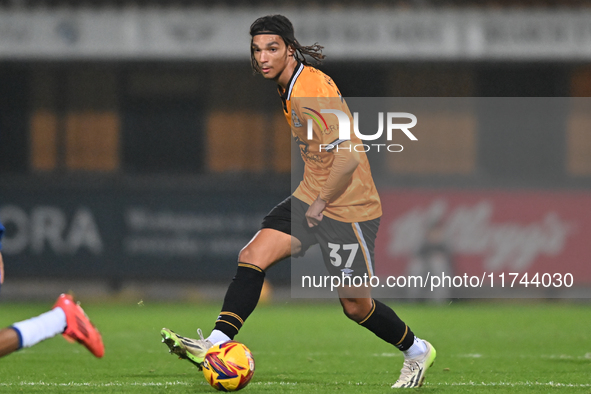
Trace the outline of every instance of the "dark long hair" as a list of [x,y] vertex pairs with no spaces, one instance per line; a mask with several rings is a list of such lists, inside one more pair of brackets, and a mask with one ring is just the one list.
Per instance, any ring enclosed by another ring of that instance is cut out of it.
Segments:
[[[250,33],[251,37],[260,34],[275,34],[281,36],[287,47],[291,46],[295,52],[294,57],[305,65],[319,65],[325,57],[322,53],[323,46],[316,43],[310,46],[302,46],[295,37],[293,26],[289,19],[282,15],[269,15],[261,17],[254,21],[250,28]],[[254,50],[251,44],[251,62],[253,70],[257,73],[260,73],[260,69],[254,57]],[[306,59],[305,54],[315,61],[311,63]]]

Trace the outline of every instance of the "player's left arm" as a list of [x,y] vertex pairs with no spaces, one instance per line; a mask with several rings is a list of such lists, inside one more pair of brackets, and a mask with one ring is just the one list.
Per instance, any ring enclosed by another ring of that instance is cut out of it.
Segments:
[[358,152],[351,148],[351,141],[344,141],[339,146],[339,148],[334,150],[334,158],[329,175],[318,196],[315,201],[311,204],[305,215],[308,223],[309,227],[314,227],[318,225],[323,217],[322,212],[330,201],[347,187],[355,170],[358,166],[361,160]]

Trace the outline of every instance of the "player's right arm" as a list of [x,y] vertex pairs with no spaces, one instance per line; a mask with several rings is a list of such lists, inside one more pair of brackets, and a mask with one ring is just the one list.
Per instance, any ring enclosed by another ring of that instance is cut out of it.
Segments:
[[354,172],[362,160],[358,152],[351,148],[351,141],[349,140],[340,144],[338,150],[334,150],[334,158],[329,175],[319,194],[319,198],[327,202],[329,202],[346,188]]
[[[356,169],[361,162],[360,154],[352,147],[350,139],[341,139],[339,134],[340,122],[335,114],[329,113],[322,114],[322,109],[330,109],[339,110],[350,115],[349,109],[344,101],[338,96],[332,91],[326,92],[314,92],[319,96],[298,100],[293,105],[300,115],[300,119],[306,119],[315,115],[322,120],[313,123],[314,139],[321,147],[333,147],[329,150],[325,148],[325,156],[332,156],[331,160],[325,157],[325,170],[327,175],[321,179],[316,179],[317,194],[305,215],[309,227],[316,227],[324,217],[322,213],[327,206],[347,188]],[[327,98],[321,95],[330,95]]]
[[310,206],[305,215],[308,223],[309,227],[313,227],[319,224],[323,217],[322,212],[329,203],[346,188],[349,183],[354,172],[358,166],[361,160],[358,152],[350,148],[351,141],[345,141],[339,146],[343,149],[334,150],[334,156],[329,175],[320,192],[316,199]]

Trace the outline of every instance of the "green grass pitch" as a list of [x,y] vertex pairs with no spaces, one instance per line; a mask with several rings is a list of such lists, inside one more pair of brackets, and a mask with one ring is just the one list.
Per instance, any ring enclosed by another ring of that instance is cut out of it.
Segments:
[[[415,391],[429,393],[591,393],[591,305],[559,302],[457,302],[441,305],[395,303],[391,305],[419,336],[432,341],[439,355],[423,387]],[[199,325],[208,333],[220,305],[129,303],[84,303],[85,309],[103,333],[106,350],[104,359],[95,359],[81,346],[68,343],[60,337],[50,339],[32,348],[19,351],[0,360],[0,392],[72,393],[77,392],[110,393],[214,393],[197,368],[168,354],[165,346],[160,341],[159,330],[164,326],[191,337]],[[256,361],[256,371],[252,380],[242,393],[326,393],[387,393],[397,377],[403,360],[397,349],[385,344],[363,328],[345,318],[336,300],[321,303],[281,302],[259,306],[237,338],[252,350]],[[49,305],[0,303],[0,327],[44,312]]]

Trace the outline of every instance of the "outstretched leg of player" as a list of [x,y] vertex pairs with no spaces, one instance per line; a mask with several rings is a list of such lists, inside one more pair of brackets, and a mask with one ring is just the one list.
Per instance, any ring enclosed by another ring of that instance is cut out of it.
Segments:
[[233,339],[256,306],[259,300],[265,276],[265,271],[274,264],[290,256],[294,247],[297,251],[301,246],[299,241],[287,233],[268,228],[262,228],[240,252],[237,272],[226,293],[221,311],[215,323],[214,329],[209,337],[204,339],[199,329],[200,340],[183,337],[166,328],[161,331],[163,342],[169,347],[170,352],[190,361],[196,366],[200,367],[206,352],[213,344]]
[[63,333],[66,327],[66,317],[64,312],[61,308],[56,308],[37,316],[14,324],[10,327],[4,328],[0,333],[0,356],[6,355],[22,348],[30,347],[44,340],[59,334]]
[[104,353],[104,348],[100,334],[92,324],[80,306],[76,303],[70,295],[61,294],[52,310],[33,318],[16,323],[9,327],[0,330],[0,357],[11,353],[22,348],[30,347],[44,340],[62,333],[69,341],[76,341],[82,344],[97,357],[102,357]]
[[8,327],[0,330],[0,357],[12,353],[20,348],[20,342],[19,337],[17,331],[12,328]]
[[[349,295],[347,289],[339,291],[344,313],[351,319],[371,331],[380,338],[396,347],[403,352],[405,360],[400,376],[392,388],[403,388],[420,387],[424,380],[425,374],[434,361],[437,352],[430,343],[415,336],[411,330],[398,316],[391,308],[377,300],[370,298],[370,289],[355,289],[355,293]],[[360,297],[359,291],[367,293],[365,297]]]

